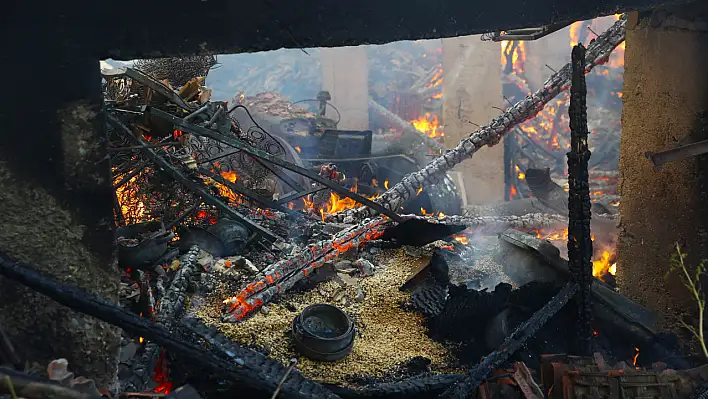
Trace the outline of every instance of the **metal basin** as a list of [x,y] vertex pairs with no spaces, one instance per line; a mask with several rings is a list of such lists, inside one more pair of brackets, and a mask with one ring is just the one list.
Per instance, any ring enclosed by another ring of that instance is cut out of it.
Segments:
[[217,237],[224,244],[225,256],[231,256],[242,252],[245,247],[249,237],[249,230],[240,223],[229,219],[222,219],[217,223],[209,227],[207,231]]
[[294,318],[292,325],[292,334],[294,343],[297,350],[304,355],[314,360],[327,361],[335,361],[345,357],[352,351],[355,335],[355,329],[354,324],[348,316],[339,308],[326,304],[316,304],[307,307],[303,312]]
[[187,253],[192,246],[197,245],[200,249],[205,251],[216,257],[222,257],[226,256],[226,246],[223,241],[215,235],[204,229],[197,227],[185,227],[179,230],[179,234],[180,238],[179,243],[180,252]]
[[[118,228],[116,231],[116,236],[118,244],[118,260],[120,268],[146,268],[152,266],[167,250],[169,241],[172,239],[172,233],[162,230],[161,222],[148,222]],[[133,245],[119,238],[137,241],[137,244]]]

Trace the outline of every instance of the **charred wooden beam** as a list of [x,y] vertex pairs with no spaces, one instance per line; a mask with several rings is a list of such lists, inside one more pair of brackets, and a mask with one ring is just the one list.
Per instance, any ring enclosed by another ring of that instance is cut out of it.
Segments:
[[511,356],[552,317],[565,306],[576,293],[579,287],[573,282],[569,282],[545,305],[535,313],[530,319],[523,323],[510,335],[506,338],[504,342],[498,349],[491,353],[487,357],[468,373],[464,380],[448,389],[441,397],[466,399],[472,398],[478,386],[486,379],[493,369],[498,368]]
[[577,354],[585,356],[592,355],[591,342],[594,333],[591,326],[592,314],[592,284],[594,280],[592,273],[593,269],[592,261],[593,247],[590,228],[591,220],[591,210],[588,165],[591,154],[588,148],[588,135],[586,98],[587,92],[585,77],[586,50],[581,43],[573,47],[571,59],[572,69],[571,91],[569,112],[571,135],[571,143],[570,150],[567,154],[568,160],[568,180],[569,184],[568,205],[569,212],[568,233],[568,246],[569,268],[572,274],[572,279],[579,287],[577,298],[578,311],[575,326],[577,337]]
[[[457,144],[455,148],[447,151],[442,155],[431,162],[421,170],[407,175],[402,180],[374,201],[388,209],[397,209],[404,202],[410,198],[414,197],[420,188],[437,183],[445,173],[461,162],[471,157],[482,147],[495,145],[517,125],[537,115],[546,103],[550,101],[567,88],[571,78],[572,64],[567,64],[549,78],[540,89],[511,107],[504,113]],[[622,17],[619,21],[591,42],[586,52],[586,71],[601,63],[605,62],[614,48],[624,41],[626,17]],[[365,207],[357,209],[345,211],[336,216],[336,220],[343,220],[348,217],[357,220],[372,216],[376,211]]]
[[[149,3],[129,0],[122,4],[124,8],[139,11],[141,18],[125,23],[116,19],[114,7],[83,0],[69,5],[37,8],[23,3],[6,15],[2,25],[17,30],[18,36],[31,33],[32,24],[20,24],[25,20],[48,25],[66,25],[72,31],[79,31],[76,46],[90,52],[98,59],[112,58],[125,60],[199,54],[265,51],[284,47],[295,48],[347,46],[385,43],[403,40],[431,39],[484,33],[494,31],[547,25],[561,22],[590,19],[621,12],[689,2],[680,0],[608,0],[600,2],[567,2],[560,0],[545,0],[541,2],[511,0],[501,3],[475,3],[459,0],[447,0],[443,7],[435,7],[425,0],[411,0],[403,8],[395,3],[365,0],[353,4],[315,0],[302,0],[283,3],[262,2],[236,3],[221,0],[198,3],[183,1],[172,2],[161,0]],[[211,27],[203,30],[183,30],[175,28],[174,21],[188,21],[194,15],[200,15],[200,25]],[[234,29],[234,21],[238,21],[238,29]]]
[[279,293],[291,288],[297,281],[311,274],[317,269],[350,249],[355,248],[369,240],[376,239],[382,236],[386,227],[390,226],[391,220],[384,217],[379,217],[362,224],[354,226],[335,235],[332,240],[324,241],[309,245],[296,255],[273,264],[264,269],[256,280],[249,284],[239,293],[225,302],[225,314],[222,321],[234,322],[241,320],[268,302]]
[[[180,266],[162,297],[156,310],[155,322],[166,329],[171,330],[184,309],[188,286],[195,271],[196,261],[199,251],[198,246],[193,246],[181,259]],[[122,391],[144,391],[151,378],[162,350],[161,345],[148,341],[143,353],[133,366],[133,375],[122,385]]]
[[[28,267],[10,260],[5,254],[0,253],[0,276],[7,278],[49,297],[57,302],[74,310],[93,317],[120,328],[131,334],[144,337],[148,340],[159,344],[171,351],[201,366],[206,370],[252,388],[272,392],[277,387],[280,376],[269,373],[276,361],[264,362],[261,354],[233,344],[233,348],[238,348],[238,357],[228,361],[175,336],[172,332],[161,325],[157,325],[99,297],[88,293],[73,286],[65,284],[39,274]],[[289,397],[306,399],[323,398],[338,398],[319,384],[306,380],[297,385],[286,384],[283,388],[283,393]]]

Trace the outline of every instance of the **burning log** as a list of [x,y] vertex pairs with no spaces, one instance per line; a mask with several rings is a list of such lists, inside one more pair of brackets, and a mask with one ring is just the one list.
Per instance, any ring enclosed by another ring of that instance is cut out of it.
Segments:
[[356,248],[367,241],[379,238],[384,234],[385,228],[389,226],[391,221],[384,217],[379,217],[362,224],[352,227],[337,234],[332,240],[319,242],[308,246],[299,253],[292,257],[273,264],[263,270],[257,280],[249,284],[237,295],[224,301],[228,315],[224,315],[224,321],[234,321],[241,320],[252,312],[271,300],[275,295],[290,288],[302,278],[306,277],[329,261],[352,248]]
[[[9,260],[4,254],[0,254],[0,275],[24,285],[54,300],[63,305],[121,328],[131,334],[144,337],[198,364],[204,368],[216,374],[254,388],[271,392],[275,390],[280,380],[280,375],[273,375],[270,371],[276,368],[277,362],[271,359],[265,360],[263,355],[232,343],[232,361],[227,361],[174,335],[168,329],[144,319],[101,298],[76,288],[43,276],[25,266]],[[338,397],[318,384],[302,378],[299,384],[284,384],[283,391],[288,397],[308,399],[325,398],[334,399]]]
[[[262,271],[261,275],[235,296],[225,300],[225,314],[222,320],[226,322],[233,322],[241,320],[271,300],[278,294],[286,291],[291,288],[299,281],[308,276],[315,270],[352,248],[356,248],[367,242],[383,237],[386,231],[394,222],[384,217],[378,217],[338,233],[332,241],[321,241],[306,248],[301,252],[294,256],[271,265]],[[493,234],[500,233],[510,228],[534,230],[549,227],[554,227],[567,222],[566,217],[550,214],[530,214],[519,217],[515,216],[505,217],[467,217],[461,216],[423,217],[415,215],[405,215],[401,217],[406,221],[419,220],[434,224],[453,226],[466,226],[472,230]]]
[[[447,151],[442,155],[431,162],[422,170],[408,175],[374,201],[389,209],[396,209],[409,198],[414,197],[420,188],[438,182],[445,173],[464,160],[471,157],[477,151],[485,145],[492,146],[496,144],[517,125],[531,118],[540,112],[545,104],[554,98],[567,87],[571,77],[572,67],[569,63],[549,78],[539,90],[513,106],[504,113],[496,118],[489,124],[481,128],[462,141],[453,149]],[[592,41],[588,47],[586,57],[587,61],[586,72],[590,70],[596,65],[606,62],[612,50],[625,40],[625,20],[624,16],[605,32]],[[352,210],[348,210],[335,217],[339,220],[349,219],[358,220],[374,215],[375,211],[365,207]]]
[[[164,295],[161,299],[158,308],[155,323],[169,330],[173,327],[174,322],[182,312],[185,304],[188,285],[194,272],[197,256],[200,250],[197,246],[193,246],[182,258],[180,265]],[[150,379],[155,368],[162,349],[157,343],[149,342],[140,358],[133,367],[133,374],[129,380],[123,385],[122,391],[144,391]]]

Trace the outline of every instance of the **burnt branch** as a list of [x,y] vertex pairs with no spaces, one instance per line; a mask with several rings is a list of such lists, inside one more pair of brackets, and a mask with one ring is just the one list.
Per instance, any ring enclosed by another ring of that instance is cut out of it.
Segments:
[[443,393],[442,397],[449,398],[471,398],[479,385],[486,379],[493,369],[500,367],[510,357],[552,317],[565,306],[578,290],[578,286],[573,282],[569,282],[545,305],[507,337],[502,345],[495,351],[491,353],[473,369],[468,373],[463,382],[453,386]]
[[[279,382],[280,376],[269,373],[269,364],[263,364],[262,355],[234,344],[239,349],[237,353],[243,356],[234,361],[223,359],[174,335],[170,330],[155,324],[101,298],[74,287],[43,276],[26,266],[14,262],[0,252],[0,275],[36,291],[76,311],[96,318],[110,324],[121,328],[132,335],[141,336],[201,366],[208,371],[243,385],[270,392],[275,390]],[[294,398],[327,398],[334,399],[338,397],[318,384],[304,379],[301,385],[286,384],[283,388],[283,392],[286,396]]]
[[[194,268],[199,250],[198,246],[194,246],[181,258],[180,267],[175,274],[169,286],[161,298],[157,311],[155,323],[171,331],[175,321],[183,312],[187,296],[187,289],[190,281],[195,271]],[[134,391],[139,392],[144,391],[151,378],[152,373],[155,368],[162,349],[161,346],[154,342],[148,342],[142,355],[133,366],[133,374],[123,386],[121,391]]]
[[[454,168],[458,164],[471,157],[484,146],[492,146],[498,144],[502,138],[516,126],[537,115],[546,104],[567,88],[571,78],[572,68],[571,64],[567,64],[549,78],[539,90],[517,103],[495,119],[489,124],[472,133],[469,137],[460,141],[454,149],[447,150],[444,154],[436,158],[421,170],[407,175],[398,183],[374,201],[390,210],[394,210],[407,200],[415,196],[419,189],[439,182],[443,175]],[[595,66],[606,62],[610,54],[625,38],[625,17],[622,18],[589,44],[586,55],[586,72],[590,70]],[[338,221],[349,220],[360,220],[374,215],[375,211],[366,207],[346,211],[334,216]]]

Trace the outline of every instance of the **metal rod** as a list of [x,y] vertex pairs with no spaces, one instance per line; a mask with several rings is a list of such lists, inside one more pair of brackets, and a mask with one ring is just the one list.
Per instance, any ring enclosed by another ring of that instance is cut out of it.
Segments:
[[179,224],[183,221],[198,208],[201,204],[201,202],[197,202],[197,203],[193,205],[182,213],[178,218],[171,222],[166,226],[165,225],[165,230],[169,231],[170,230],[174,227]]
[[[293,214],[291,210],[285,208],[273,201],[259,195],[242,184],[231,182],[218,174],[210,171],[204,168],[200,168],[198,172],[215,180],[226,187],[230,190],[238,194],[246,196],[249,199],[265,207],[275,209],[284,213]],[[301,214],[297,213],[295,214],[299,215]]]
[[317,174],[260,150],[254,148],[234,138],[225,136],[221,134],[199,126],[186,123],[180,118],[174,116],[155,108],[149,108],[148,112],[154,116],[171,122],[184,130],[194,134],[210,138],[248,153],[261,160],[284,168],[307,177],[317,182],[326,186],[337,193],[351,199],[383,214],[398,222],[402,221],[400,215],[362,196],[352,192],[338,184]]
[[320,186],[318,187],[314,187],[304,191],[295,193],[282,198],[278,200],[278,204],[285,204],[289,202],[305,196],[308,195],[321,191],[325,189],[325,188]]
[[646,152],[645,156],[650,159],[656,169],[661,170],[666,163],[679,161],[700,155],[708,153],[708,140],[698,142],[681,146],[660,152],[656,153],[652,152]]
[[[204,184],[197,183],[191,180],[176,169],[167,161],[155,153],[153,149],[147,148],[142,150],[152,161],[173,177],[177,181],[183,185],[188,189],[201,197],[205,202],[218,208],[228,216],[233,219],[241,222],[254,232],[258,233],[260,237],[272,242],[282,240],[276,234],[252,221],[229,206],[211,194]],[[116,127],[122,131],[124,136],[137,144],[143,144],[143,141],[132,134],[129,129],[118,120],[111,115],[107,115],[107,120]]]
[[108,151],[112,151],[113,152],[117,151],[130,150],[138,150],[144,148],[154,148],[166,146],[174,146],[182,144],[178,142],[165,142],[167,143],[148,144],[147,143],[145,147],[139,146],[118,147],[108,148]]
[[145,162],[143,161],[132,171],[122,179],[113,187],[114,191],[121,187],[129,181],[143,170],[145,166]]

